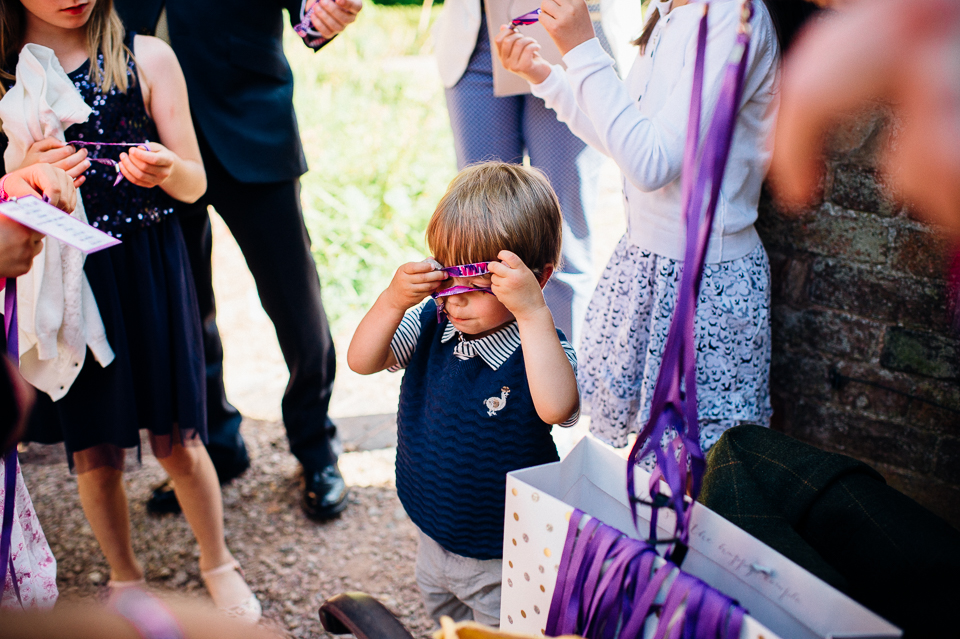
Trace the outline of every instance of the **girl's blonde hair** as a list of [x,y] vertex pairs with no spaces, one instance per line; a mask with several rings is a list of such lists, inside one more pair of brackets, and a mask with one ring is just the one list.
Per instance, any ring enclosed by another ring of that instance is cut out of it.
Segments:
[[435,259],[445,266],[496,260],[499,252],[505,249],[516,253],[527,267],[540,277],[547,264],[559,269],[561,257],[562,217],[558,199],[545,175],[537,169],[499,162],[488,162],[467,167],[453,179],[431,218],[426,231],[427,243]]
[[[116,88],[125,93],[129,86],[127,68],[129,61],[134,59],[133,53],[124,43],[125,32],[121,19],[113,8],[113,0],[97,0],[90,17],[85,26],[90,78],[104,93]],[[0,71],[0,77],[11,80],[15,77],[5,69],[15,60],[22,46],[26,25],[25,9],[19,0],[0,0],[0,61],[3,67]],[[104,61],[102,71],[97,62],[97,56],[102,53]],[[5,94],[6,88],[0,82],[0,96]]]

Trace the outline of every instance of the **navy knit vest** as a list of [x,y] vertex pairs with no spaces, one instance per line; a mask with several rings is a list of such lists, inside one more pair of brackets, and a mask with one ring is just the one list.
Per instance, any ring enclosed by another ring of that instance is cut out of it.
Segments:
[[[397,487],[399,498],[415,525],[451,553],[478,559],[502,558],[506,472],[559,460],[550,426],[538,418],[528,388],[522,351],[519,347],[496,372],[479,355],[463,361],[452,355],[458,338],[441,344],[444,324],[438,324],[434,304],[426,304],[420,317],[421,334],[402,381],[398,416]],[[506,396],[505,405],[492,414],[485,400]]]

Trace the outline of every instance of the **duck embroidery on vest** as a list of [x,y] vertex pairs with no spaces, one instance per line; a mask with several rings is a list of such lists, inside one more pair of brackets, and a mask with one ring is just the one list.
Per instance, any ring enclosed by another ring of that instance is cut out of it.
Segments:
[[499,411],[505,407],[507,398],[510,392],[510,388],[505,386],[501,388],[501,393],[499,397],[491,397],[485,400],[484,403],[488,410],[487,412],[488,416],[494,416]]

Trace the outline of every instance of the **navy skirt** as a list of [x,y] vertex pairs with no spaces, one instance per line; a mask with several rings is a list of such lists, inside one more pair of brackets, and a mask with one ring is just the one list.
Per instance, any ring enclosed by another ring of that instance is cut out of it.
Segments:
[[[173,444],[198,445],[206,442],[205,364],[200,320],[191,272],[178,217],[169,215],[162,222],[125,233],[121,244],[87,256],[84,267],[105,326],[107,338],[117,358],[103,368],[88,350],[81,372],[65,397],[54,403],[48,395],[40,392],[26,440],[47,443],[63,440],[71,467],[82,473],[105,465],[123,469],[126,448],[140,450],[140,430],[146,430],[156,457],[169,456]],[[78,451],[89,451],[80,457],[74,457]]]

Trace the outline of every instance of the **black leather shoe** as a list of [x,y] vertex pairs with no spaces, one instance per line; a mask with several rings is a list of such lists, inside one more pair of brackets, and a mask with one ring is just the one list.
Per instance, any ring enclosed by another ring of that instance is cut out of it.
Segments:
[[154,489],[150,497],[146,503],[146,508],[149,513],[161,515],[164,514],[179,514],[181,511],[181,507],[176,497],[172,480],[168,478]]
[[320,521],[331,519],[339,515],[347,507],[348,490],[336,463],[317,469],[310,469],[305,467],[302,483],[303,496],[302,503],[303,510],[309,518]]

